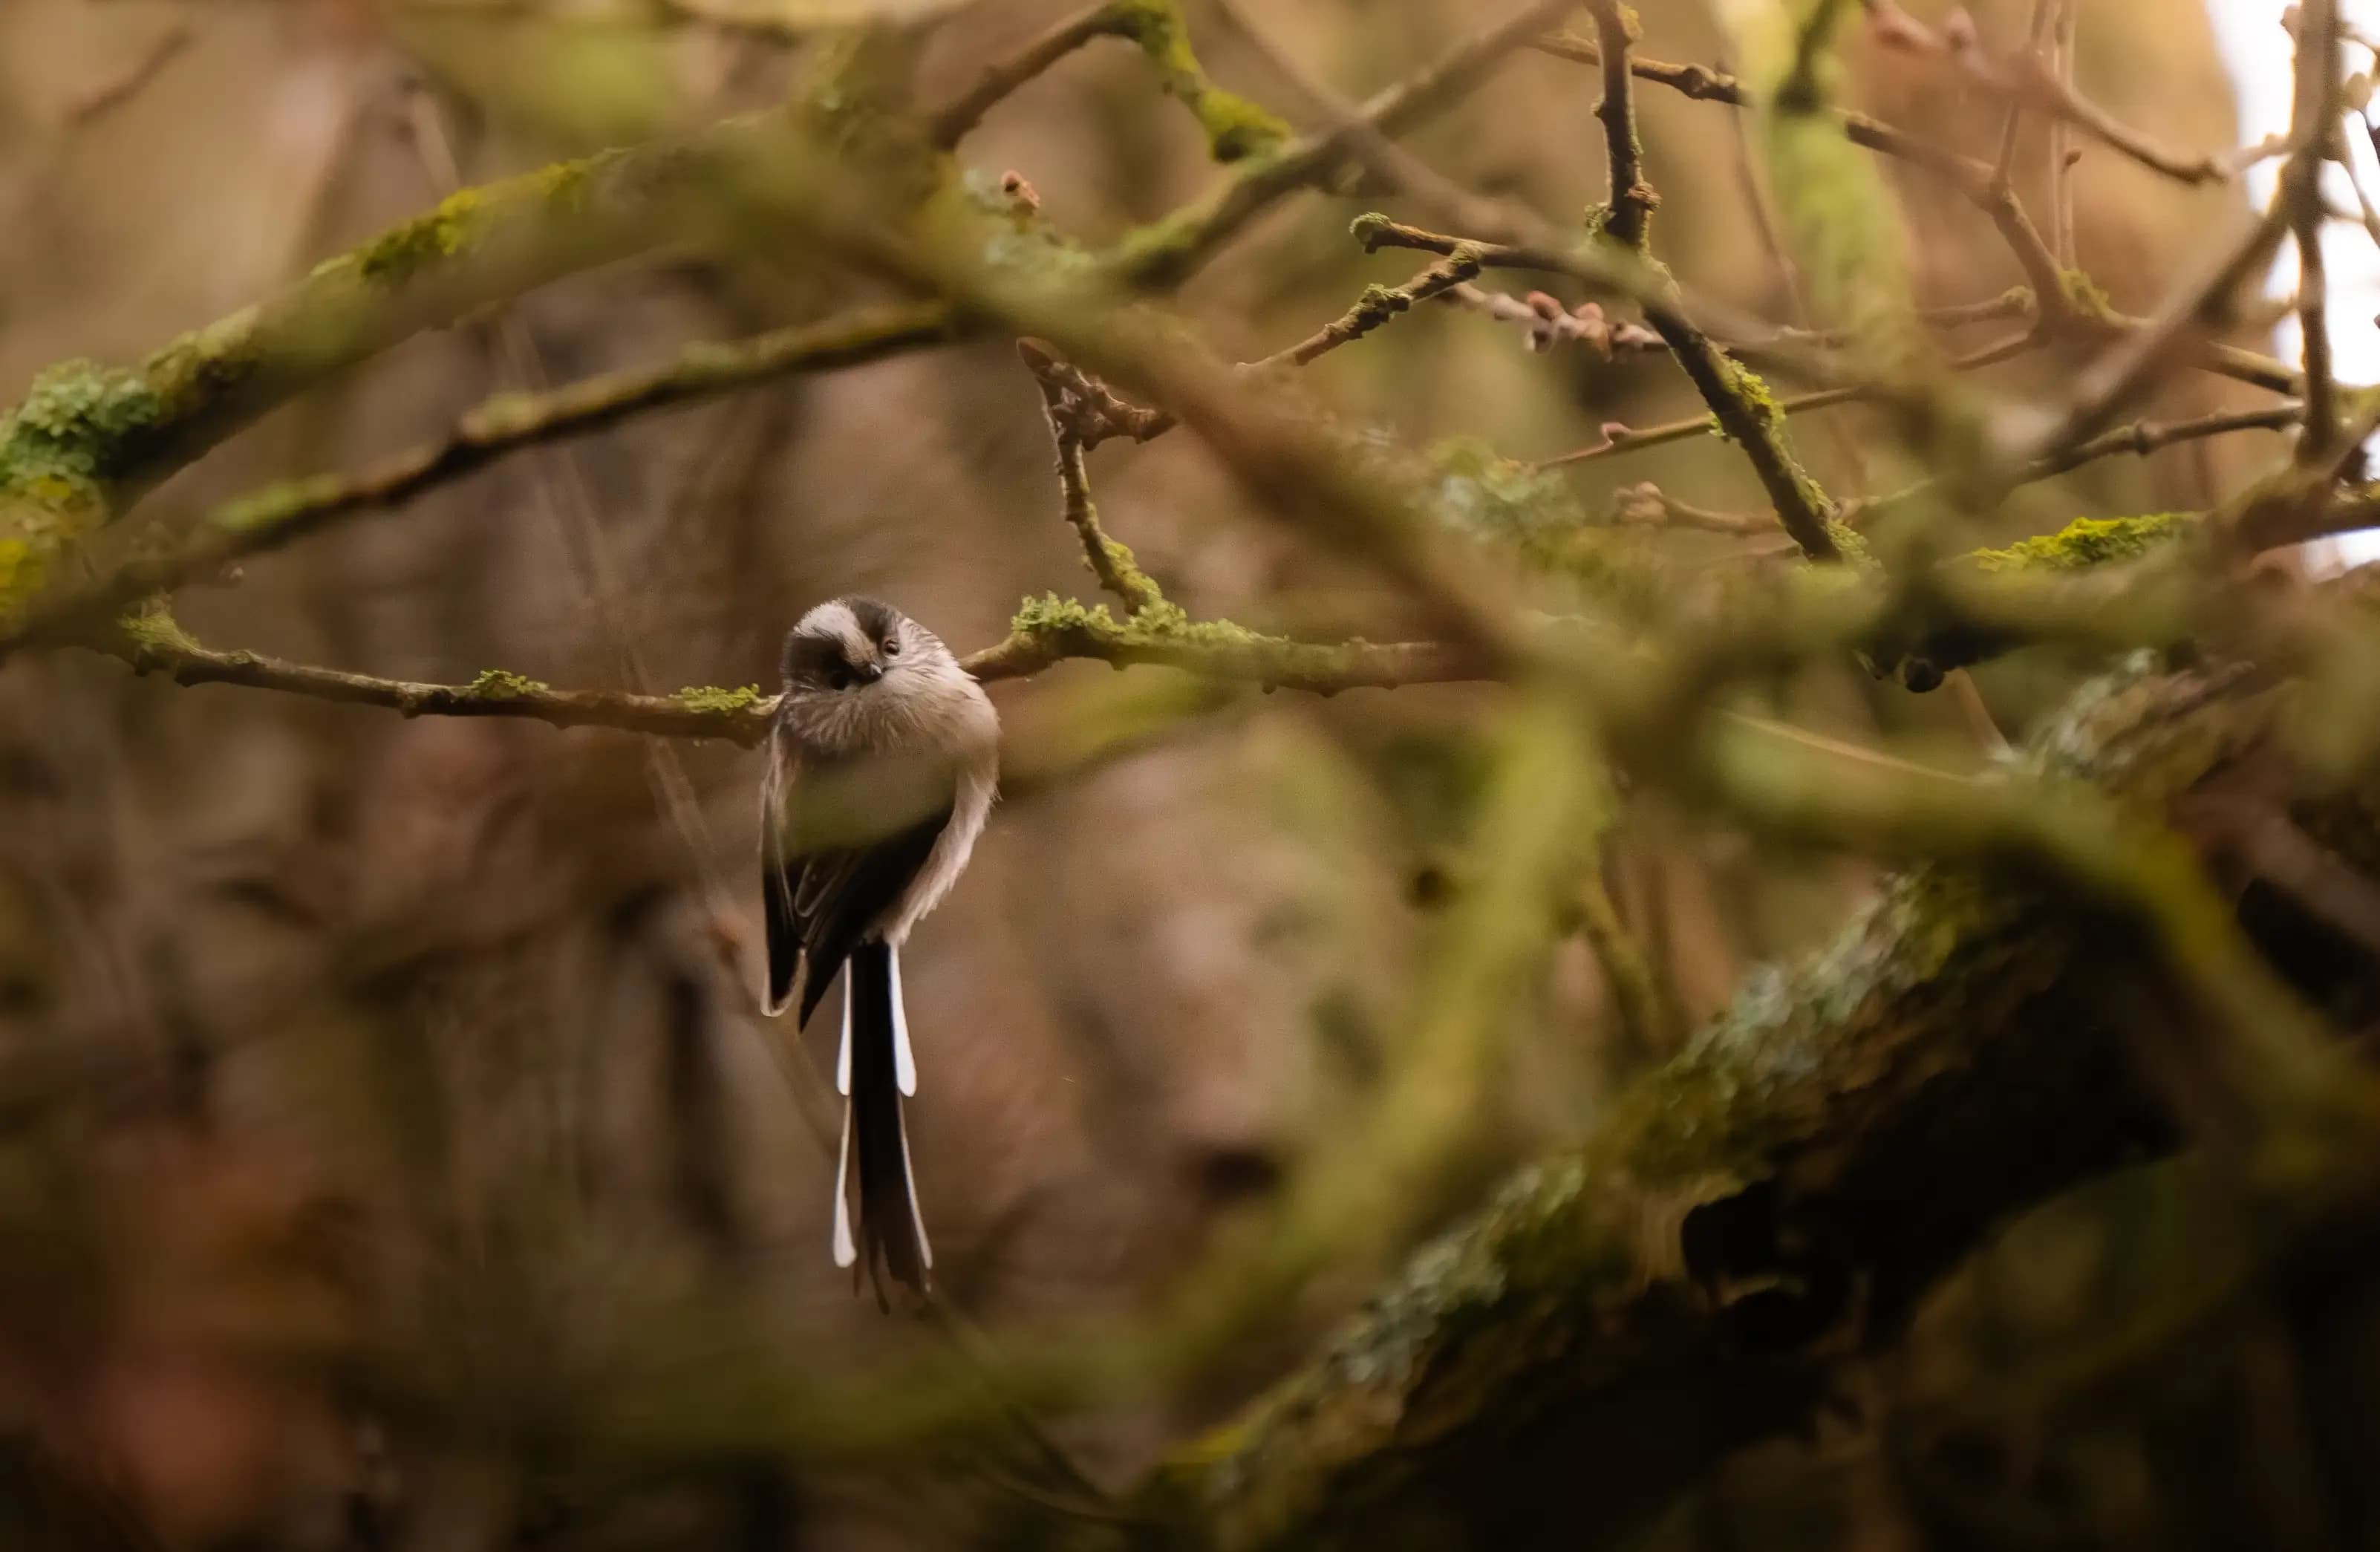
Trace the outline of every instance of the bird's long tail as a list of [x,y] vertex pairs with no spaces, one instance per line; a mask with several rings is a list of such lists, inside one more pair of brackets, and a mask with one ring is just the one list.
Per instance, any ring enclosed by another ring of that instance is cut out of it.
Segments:
[[[837,1088],[846,1097],[836,1186],[833,1250],[836,1265],[853,1267],[856,1290],[863,1266],[883,1305],[887,1276],[925,1297],[932,1257],[917,1206],[902,1098],[916,1092],[915,1062],[903,1005],[897,951],[880,941],[858,944],[846,963],[844,1030],[837,1067]],[[852,1175],[856,1175],[856,1237],[853,1221]]]

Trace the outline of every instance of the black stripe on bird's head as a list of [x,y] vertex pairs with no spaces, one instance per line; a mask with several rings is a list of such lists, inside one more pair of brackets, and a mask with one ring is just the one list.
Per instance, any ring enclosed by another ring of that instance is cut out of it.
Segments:
[[863,688],[879,682],[910,647],[907,619],[891,606],[874,599],[852,595],[818,605],[806,614],[785,639],[781,664],[784,687],[791,694],[811,694]]

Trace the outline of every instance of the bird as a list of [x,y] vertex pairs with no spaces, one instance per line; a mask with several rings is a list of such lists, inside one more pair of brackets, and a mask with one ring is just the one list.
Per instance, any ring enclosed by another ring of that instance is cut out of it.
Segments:
[[835,1085],[844,1102],[837,1160],[832,1244],[834,1265],[852,1269],[856,1293],[864,1269],[880,1307],[889,1309],[887,1279],[929,1299],[932,1255],[917,1201],[903,1099],[917,1091],[916,1061],[902,995],[901,952],[915,927],[945,898],[966,867],[997,795],[1000,722],[989,697],[934,633],[883,601],[852,594],[815,605],[797,621],[782,644],[782,692],[771,715],[761,797],[760,836],[767,977],[763,1009],[772,1018],[792,1008],[803,1028],[840,970],[844,990]]

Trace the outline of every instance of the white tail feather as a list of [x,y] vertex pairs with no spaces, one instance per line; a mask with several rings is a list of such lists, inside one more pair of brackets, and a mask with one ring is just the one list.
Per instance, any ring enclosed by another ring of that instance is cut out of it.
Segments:
[[846,967],[843,978],[844,986],[841,1033],[835,1079],[836,1092],[847,1098],[851,1092],[851,1068],[853,1037],[852,990],[853,973]]
[[901,1138],[904,1158],[905,1184],[910,1219],[915,1231],[921,1266],[929,1271],[933,1265],[932,1254],[918,1205],[913,1163],[910,1155],[908,1134],[905,1114],[901,1130]]
[[832,1253],[834,1264],[841,1268],[852,1267],[856,1259],[856,1249],[851,1227],[847,1189],[847,1171],[851,1147],[852,1118],[853,1108],[847,1100],[844,1106],[834,1192]]
[[[917,1075],[915,1056],[906,1022],[898,947],[892,947],[889,952],[889,974],[891,984],[891,1007],[896,1083],[901,1094],[913,1097],[917,1091]],[[846,1047],[848,1040],[848,1025],[846,1018]]]

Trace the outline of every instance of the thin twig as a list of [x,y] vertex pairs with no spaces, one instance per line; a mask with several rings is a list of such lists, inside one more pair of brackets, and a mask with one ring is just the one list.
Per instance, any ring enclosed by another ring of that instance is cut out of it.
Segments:
[[[1794,456],[1787,443],[1784,422],[1761,388],[1712,338],[1686,317],[1676,284],[1662,273],[1644,301],[1646,321],[1670,346],[1673,357],[1705,402],[1720,431],[1742,451],[1769,498],[1779,522],[1805,555],[1813,561],[1840,561],[1841,552],[1831,529],[1837,513],[1829,498]],[[1646,251],[1650,213],[1658,198],[1645,178],[1632,96],[1629,20],[1616,0],[1590,0],[1602,65],[1603,95],[1597,113],[1603,126],[1612,204],[1602,235],[1639,257]]]
[[[1852,142],[1947,176],[1955,189],[1992,221],[2015,257],[2035,294],[2045,330],[2062,324],[2070,309],[2058,261],[2010,188],[1996,179],[1990,164],[1925,141],[1865,115],[1836,111],[1833,115]],[[1745,88],[1733,77],[1697,64],[1675,64],[1630,55],[1630,73],[1636,79],[1661,84],[1693,100],[1715,102],[1743,108],[1750,102]],[[1533,46],[1545,53],[1575,62],[1600,65],[1604,53],[1596,42],[1570,33],[1554,33],[1534,40]]]
[[1386,246],[1451,254],[1467,253],[1487,266],[1531,268],[1566,273],[1628,292],[1645,308],[1648,323],[1659,333],[1725,434],[1745,453],[1788,533],[1811,559],[1834,560],[1840,552],[1828,527],[1835,515],[1830,502],[1793,457],[1783,437],[1782,418],[1755,394],[1744,370],[1682,311],[1676,289],[1649,266],[1622,261],[1609,246],[1574,252],[1474,244],[1368,214],[1355,224],[1354,232],[1369,251]]
[[1356,105],[1348,102],[1277,48],[1241,12],[1235,0],[1210,0],[1215,12],[1250,50],[1324,121],[1324,127],[1372,179],[1458,229],[1503,241],[1534,241],[1546,225],[1526,206],[1481,197],[1439,172],[1390,137]]
[[1132,614],[1164,602],[1162,591],[1140,566],[1130,549],[1104,533],[1090,496],[1085,456],[1085,423],[1104,424],[1104,406],[1089,394],[1077,394],[1073,384],[1088,380],[1062,362],[1047,346],[1030,339],[1017,342],[1018,353],[1039,386],[1053,443],[1064,518],[1076,531],[1088,566],[1104,588],[1116,596]]
[[[1965,181],[1988,182],[1990,166],[1958,152],[1931,144],[1864,114],[1840,111],[1833,115],[1853,143],[1924,166],[1957,174]],[[1699,64],[1676,64],[1631,54],[1628,64],[1632,77],[1666,87],[1692,100],[1718,103],[1741,108],[1748,105],[1747,91],[1734,76]],[[1530,40],[1530,46],[1542,53],[1575,63],[1600,66],[1603,54],[1596,42],[1574,33],[1556,31]]]
[[[1590,300],[1566,309],[1558,298],[1537,290],[1522,298],[1467,284],[1447,290],[1446,300],[1499,320],[1521,325],[1529,349],[1540,354],[1564,342],[1583,342],[1604,358],[1668,349],[1667,342],[1648,328],[1626,321],[1611,322],[1599,305]],[[1795,344],[1816,342],[1797,337]],[[1794,332],[1779,331],[1780,337]]]
[[1481,265],[1475,256],[1459,253],[1422,272],[1399,287],[1369,287],[1347,311],[1299,343],[1252,364],[1257,370],[1283,365],[1303,367],[1333,349],[1360,338],[1417,303],[1462,288],[1480,273]]
[[[2016,463],[2032,463],[2096,434],[2178,358],[2197,355],[2209,364],[2232,358],[2228,347],[2202,347],[2197,342],[2205,326],[2224,316],[2238,287],[2261,272],[2288,228],[2284,206],[2277,201],[2176,292],[2153,320],[2120,320],[2121,333],[2116,346],[2084,373],[2065,412],[2024,449]],[[2263,362],[2283,373],[2285,382],[2290,376],[2277,363]]]
[[492,671],[468,685],[434,684],[389,679],[294,662],[253,652],[211,650],[185,638],[136,640],[127,637],[109,650],[143,673],[159,673],[184,685],[213,683],[279,691],[334,702],[384,708],[408,717],[426,715],[523,718],[563,727],[600,726],[673,738],[723,739],[749,747],[766,738],[772,702],[766,697],[743,698],[712,691],[679,696],[647,696],[622,692],[560,689],[514,674]]
[[1101,37],[1123,35],[1126,30],[1123,8],[1112,0],[1098,1],[1055,24],[1008,56],[989,65],[974,85],[959,98],[931,116],[928,129],[933,144],[945,150],[954,146],[983,119],[991,108],[1073,52]]
[[[1994,164],[1993,179],[1996,186],[2006,187],[2011,182],[2025,103],[2013,94],[2006,101],[2000,144]],[[2052,47],[2051,30],[2058,0],[2035,0],[2028,33],[2030,49],[2036,59],[2046,48]]]
[[1645,481],[1612,491],[1611,513],[1613,519],[1623,526],[1674,528],[1741,537],[1773,536],[1777,526],[1769,515],[1722,511],[1695,506],[1670,496],[1654,482]]
[[[2053,115],[2049,123],[2050,247],[2060,266],[2072,269],[2078,262],[2072,175],[2082,152],[2070,144],[2070,127],[2066,118]],[[2075,74],[2075,37],[2080,0],[2055,0],[2052,48],[2053,68],[2060,87],[2070,93]]]
[[1595,113],[1604,127],[1610,198],[1603,232],[1624,247],[1642,253],[1647,247],[1651,212],[1658,204],[1658,196],[1644,176],[1642,148],[1633,115],[1629,53],[1632,42],[1629,18],[1616,0],[1589,0],[1589,9],[1597,27],[1604,92]]
[[[1605,427],[1603,443],[1538,461],[1534,467],[1544,469],[1587,462],[1709,433],[1713,428],[1709,415],[1637,430],[1612,422]],[[1778,400],[1775,409],[1782,417],[1876,397],[1885,390],[1876,384],[1847,384]],[[1977,370],[2010,359],[2038,344],[2031,332],[2002,339],[1949,363],[1953,371]]]
[[1364,101],[1352,118],[1270,152],[1238,163],[1226,181],[1201,200],[1126,238],[1118,256],[1119,278],[1136,285],[1177,284],[1283,192],[1320,183],[1356,153],[1350,148],[1365,134],[1392,135],[1477,86],[1497,65],[1566,12],[1576,0],[1536,0],[1506,19],[1463,41],[1413,77]]
[[2298,306],[2305,381],[2304,406],[2305,426],[2295,455],[2301,467],[2319,466],[2329,460],[2338,432],[2338,407],[2327,325],[2325,267],[2321,244],[2325,216],[2320,181],[2330,152],[2336,145],[2341,112],[2340,53],[2335,0],[2305,0],[2298,14],[2296,82],[2291,131],[2299,145],[2284,170],[2280,193],[2299,254]]
[[[2143,457],[2171,446],[2243,431],[2286,430],[2299,423],[2302,410],[2295,402],[2285,402],[2251,410],[2217,412],[2178,421],[2140,420],[2106,431],[2083,443],[2065,447],[2023,466],[2013,473],[2010,483],[2018,485],[2045,481],[2104,458],[2128,455]],[[1939,482],[1927,479],[1861,503],[1861,511],[1871,513],[1935,491]]]
[[152,80],[195,40],[188,24],[177,21],[166,29],[128,69],[79,93],[65,109],[65,121],[75,126],[87,126],[130,100]]
[[1881,41],[1909,52],[1931,55],[1957,67],[1970,79],[2009,102],[2023,102],[2073,126],[2131,160],[2164,176],[2191,185],[2228,181],[2232,169],[2223,156],[2179,152],[2161,145],[2082,95],[2046,65],[2037,49],[2000,57],[1990,54],[1971,32],[1929,28],[1888,0],[1869,0],[1867,6],[1874,34]]

